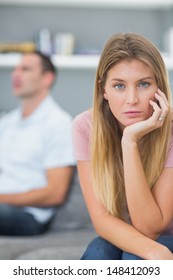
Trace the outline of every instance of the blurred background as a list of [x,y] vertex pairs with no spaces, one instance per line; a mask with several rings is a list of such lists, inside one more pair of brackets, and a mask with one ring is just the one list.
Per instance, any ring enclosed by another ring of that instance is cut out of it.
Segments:
[[11,71],[18,61],[21,51],[26,51],[30,49],[37,48],[51,55],[54,62],[58,69],[58,76],[53,91],[53,95],[62,107],[70,113],[73,117],[82,111],[89,108],[92,103],[93,89],[96,69],[100,53],[107,39],[113,34],[119,32],[136,32],[145,36],[155,43],[162,53],[169,72],[170,82],[173,91],[173,0],[147,0],[143,1],[137,0],[37,0],[0,0],[0,113],[2,114],[16,107],[18,101],[11,95]]

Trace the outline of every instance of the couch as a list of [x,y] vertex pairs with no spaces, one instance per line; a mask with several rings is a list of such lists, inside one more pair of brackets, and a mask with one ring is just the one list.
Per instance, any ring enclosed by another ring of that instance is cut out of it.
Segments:
[[61,206],[56,208],[56,212],[55,217],[50,227],[47,232],[41,235],[29,237],[16,237],[0,236],[0,260],[78,260],[81,256],[87,245],[95,236],[95,232],[93,228],[85,205],[80,187],[79,180],[76,168],[75,167],[74,175],[71,183],[69,192],[65,203]]

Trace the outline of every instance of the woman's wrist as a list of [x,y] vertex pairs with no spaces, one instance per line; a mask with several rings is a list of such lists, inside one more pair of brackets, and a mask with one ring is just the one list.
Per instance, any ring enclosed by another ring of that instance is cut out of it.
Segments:
[[161,244],[156,242],[156,246],[152,247],[150,247],[150,251],[148,251],[147,256],[147,260],[173,260],[173,255],[169,249],[165,246]]
[[136,138],[128,134],[123,134],[121,141],[122,148],[125,146],[137,146],[137,141],[138,143],[137,139],[134,139]]

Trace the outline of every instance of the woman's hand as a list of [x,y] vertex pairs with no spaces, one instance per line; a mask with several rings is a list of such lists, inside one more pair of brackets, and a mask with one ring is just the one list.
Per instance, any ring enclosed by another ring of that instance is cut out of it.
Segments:
[[150,104],[153,108],[153,113],[151,117],[146,120],[139,122],[136,123],[126,127],[123,132],[123,138],[128,138],[128,140],[132,140],[134,142],[138,142],[143,136],[156,129],[162,126],[165,119],[169,111],[169,105],[166,97],[164,93],[163,93],[159,88],[157,93],[155,93],[155,99],[159,102],[159,106],[156,101],[150,100],[149,102]]
[[173,260],[173,255],[171,251],[165,246],[161,244],[157,243],[159,244],[157,244],[160,248],[155,251],[156,250],[152,250],[151,254],[149,254],[149,256],[148,260]]

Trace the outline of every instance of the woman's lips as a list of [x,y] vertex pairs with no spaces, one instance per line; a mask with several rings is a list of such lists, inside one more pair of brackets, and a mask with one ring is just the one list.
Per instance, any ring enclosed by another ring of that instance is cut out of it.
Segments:
[[125,114],[125,115],[129,117],[133,117],[131,118],[135,117],[139,117],[140,116],[142,112],[140,111],[127,111],[123,113]]

